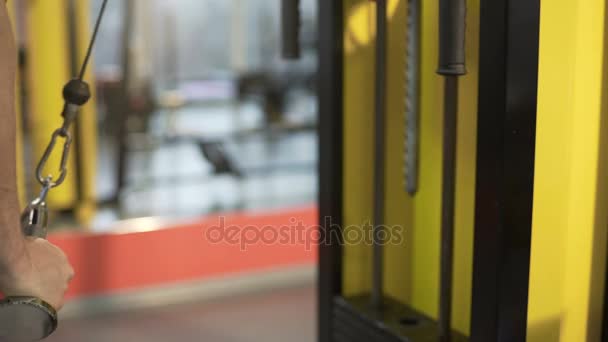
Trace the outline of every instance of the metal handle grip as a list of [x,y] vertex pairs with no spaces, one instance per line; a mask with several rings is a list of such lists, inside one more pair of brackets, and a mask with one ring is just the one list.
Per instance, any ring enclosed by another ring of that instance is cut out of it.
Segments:
[[300,6],[300,0],[281,0],[281,10],[282,14],[281,18],[282,30],[282,56],[286,59],[298,59],[300,56],[300,27],[301,23]]
[[21,226],[23,234],[28,237],[36,237],[46,239],[47,235],[48,210],[45,202],[38,203],[34,202],[26,208],[22,214],[21,219]]
[[[48,303],[38,298],[30,296],[9,296],[0,301],[0,342],[29,342],[42,340],[54,332],[58,324],[58,316],[56,310]],[[30,237],[46,238],[47,229],[46,231],[48,211],[44,200],[50,187],[43,187],[40,197],[30,203],[21,215],[21,228],[24,235]]]
[[465,61],[465,42],[466,20],[466,0],[440,0],[439,5],[439,64],[437,72],[438,74],[447,76],[451,75],[456,76],[466,74]]

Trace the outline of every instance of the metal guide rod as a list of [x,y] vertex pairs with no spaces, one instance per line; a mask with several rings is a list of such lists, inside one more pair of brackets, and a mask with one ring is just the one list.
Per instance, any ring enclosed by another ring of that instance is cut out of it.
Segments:
[[300,0],[281,0],[281,23],[282,27],[281,31],[282,37],[282,56],[286,59],[298,59],[300,56],[300,27],[301,23],[300,6]]
[[404,163],[404,183],[407,193],[411,196],[415,194],[418,188],[419,134],[420,68],[420,37],[421,33],[420,22],[420,0],[409,0],[407,8],[406,40],[405,67],[405,120]]
[[457,134],[457,112],[458,78],[455,76],[447,76],[445,80],[445,107],[443,133],[443,157],[442,180],[441,238],[440,287],[439,329],[442,342],[446,342],[450,340],[451,326],[453,263],[454,226],[455,186],[456,148]]
[[373,307],[378,309],[382,307],[383,289],[383,232],[385,201],[385,144],[386,106],[385,102],[386,90],[386,50],[387,22],[386,13],[387,11],[386,0],[377,0],[376,17],[376,59],[375,66],[376,70],[375,83],[375,127],[374,182],[373,246],[372,292],[371,297]]
[[[115,203],[119,201],[121,192],[126,188],[127,182],[127,153],[128,149],[127,136],[128,132],[127,125],[129,114],[128,88],[132,80],[132,67],[131,41],[135,35],[134,24],[134,18],[135,4],[133,0],[123,0],[122,5],[122,26],[120,40],[121,49],[120,52],[120,61],[122,68],[122,79],[120,83],[120,94],[118,99],[119,107],[122,112],[118,119],[117,158],[118,166],[116,169],[117,188],[112,199]],[[177,68],[174,67],[178,60],[176,45],[174,45],[164,51],[171,57],[164,60],[166,68],[165,72],[170,69],[169,86],[173,87],[177,81]],[[163,29],[165,35],[163,38],[171,44],[176,44],[178,37],[172,36],[175,32],[175,22],[171,21],[171,25],[166,25]],[[174,19],[174,13],[168,9],[163,14],[167,18]]]
[[449,342],[451,338],[451,320],[453,285],[454,218],[455,202],[456,161],[458,98],[458,77],[465,74],[465,48],[466,0],[439,0],[439,64],[437,73],[445,77],[444,100],[443,137],[442,199],[441,206],[441,243],[439,317],[438,328],[440,342]]

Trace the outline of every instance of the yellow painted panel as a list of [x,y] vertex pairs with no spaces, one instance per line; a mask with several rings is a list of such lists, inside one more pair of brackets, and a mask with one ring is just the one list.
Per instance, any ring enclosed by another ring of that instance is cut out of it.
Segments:
[[[375,34],[375,8],[369,0],[345,0],[344,4],[345,22],[344,42],[345,46],[344,75],[344,177],[343,181],[344,195],[343,221],[347,231],[363,230],[363,226],[371,221],[373,213],[373,187],[372,183],[373,173],[373,147],[374,103],[373,87],[375,74],[374,69],[375,53],[372,38]],[[368,292],[371,287],[371,245],[363,243],[355,243],[351,244],[347,242],[344,247],[343,290],[345,295],[354,295]]]
[[[63,107],[62,90],[64,85],[69,79],[69,60],[66,23],[65,16],[65,0],[56,0],[52,1],[26,1],[28,42],[28,76],[30,113],[29,124],[34,162],[39,160],[50,139],[52,132],[62,124],[61,111]],[[48,200],[49,205],[53,210],[73,208],[76,197],[74,172],[68,174],[64,184],[50,192]],[[52,173],[57,176],[60,157],[59,150],[49,160],[45,174]],[[68,165],[69,170],[74,170],[74,157],[72,153]]]
[[600,341],[606,250],[606,202],[607,192],[605,177],[608,167],[605,148],[608,142],[606,116],[606,92],[602,85],[606,83],[605,58],[605,2],[600,0],[570,2],[559,0],[549,4],[541,2],[540,52],[536,156],[531,265],[529,296],[528,341]]
[[[96,190],[97,150],[97,121],[95,83],[93,68],[94,64],[92,59],[85,75],[85,80],[90,86],[92,96],[89,102],[82,108],[78,118],[80,131],[78,136],[79,140],[81,167],[79,171],[82,189],[82,193],[84,196],[78,204],[76,213],[78,222],[86,226],[94,216],[96,208],[96,200],[95,196]],[[92,24],[90,16],[90,12],[91,0],[80,0],[75,2],[76,10],[76,22],[78,53],[76,63],[79,67],[84,59],[92,32]]]
[[[387,32],[387,81],[386,94],[387,120],[385,129],[387,149],[385,174],[386,186],[385,218],[387,225],[402,227],[401,233],[394,228],[392,236],[403,235],[404,240],[397,244],[391,242],[385,246],[384,290],[387,295],[406,303],[410,302],[411,292],[413,267],[412,248],[408,248],[412,239],[412,202],[404,189],[404,159],[405,79],[406,27],[407,5],[408,1],[392,1],[388,3],[395,9],[389,12],[389,26]],[[395,8],[393,4],[398,4]]]
[[[528,340],[533,341],[558,341],[561,316],[564,269],[562,268],[567,223],[568,197],[563,191],[568,188],[570,168],[557,166],[571,164],[570,127],[570,111],[572,107],[574,68],[573,69],[574,56],[564,47],[571,46],[575,40],[573,28],[576,22],[572,11],[576,2],[559,1],[561,6],[541,6],[537,121],[534,193],[528,317]],[[557,56],[551,51],[561,51]]]
[[421,63],[420,140],[419,189],[413,202],[413,224],[411,228],[413,236],[409,245],[412,249],[413,261],[412,295],[411,302],[412,306],[432,317],[436,317],[438,309],[439,278],[441,178],[442,156],[442,149],[443,79],[436,74],[438,55],[438,4],[434,1],[422,1],[422,18]]

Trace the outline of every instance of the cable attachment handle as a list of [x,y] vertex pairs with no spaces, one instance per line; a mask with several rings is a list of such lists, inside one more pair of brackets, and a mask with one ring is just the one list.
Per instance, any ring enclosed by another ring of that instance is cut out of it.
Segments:
[[22,231],[25,236],[32,237],[46,238],[47,234],[48,214],[48,208],[46,203],[46,199],[50,190],[52,187],[52,182],[50,178],[47,178],[44,186],[42,186],[39,196],[35,199],[26,207],[21,216],[21,225]]
[[[66,84],[63,90],[63,96],[65,100],[64,108],[62,114],[64,120],[62,126],[54,131],[50,141],[37,167],[36,172],[37,178],[39,182],[43,187],[49,183],[51,189],[62,184],[67,176],[67,166],[70,148],[72,141],[72,137],[70,133],[70,128],[76,117],[81,106],[85,104],[90,99],[91,95],[89,85],[81,79],[73,79]],[[60,173],[55,180],[52,175],[48,176],[43,175],[44,169],[60,137],[64,139],[63,151],[59,169]]]

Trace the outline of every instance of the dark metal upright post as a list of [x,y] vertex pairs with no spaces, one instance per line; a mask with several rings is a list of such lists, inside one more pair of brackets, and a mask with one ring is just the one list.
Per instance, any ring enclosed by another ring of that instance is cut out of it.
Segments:
[[499,341],[525,341],[527,333],[527,314],[534,179],[534,171],[536,128],[540,10],[540,0],[484,0],[480,2],[479,69],[477,135],[475,215],[470,342]]
[[341,293],[341,259],[340,228],[342,224],[342,183],[343,95],[343,67],[343,0],[318,0],[318,88],[319,174],[319,224],[322,238],[319,244],[318,299],[318,330],[320,342],[333,342],[333,329],[334,297]]
[[439,13],[439,61],[438,74],[445,76],[444,101],[442,192],[441,238],[440,287],[439,328],[439,337],[441,342],[449,342],[451,338],[452,287],[453,275],[454,223],[456,164],[457,125],[458,103],[458,77],[466,73],[465,64],[465,40],[466,6],[465,0],[440,0]]
[[286,59],[298,59],[300,56],[300,27],[301,23],[300,8],[300,0],[281,0],[281,24],[282,46],[282,56]]
[[123,5],[123,24],[121,38],[121,53],[122,79],[120,85],[120,109],[122,112],[119,117],[119,121],[117,145],[118,164],[116,169],[117,187],[113,200],[117,202],[120,200],[122,191],[127,187],[127,165],[128,143],[128,118],[131,114],[131,108],[129,102],[129,85],[131,78],[132,61],[130,52],[131,40],[133,30],[135,5],[132,0],[124,0]]
[[386,0],[377,0],[376,17],[376,64],[375,91],[375,135],[374,182],[374,189],[373,256],[372,287],[371,299],[373,306],[377,309],[381,308],[383,295],[383,232],[385,201],[385,149],[386,103],[385,99],[386,93],[386,56],[387,24],[386,11],[387,7]]

